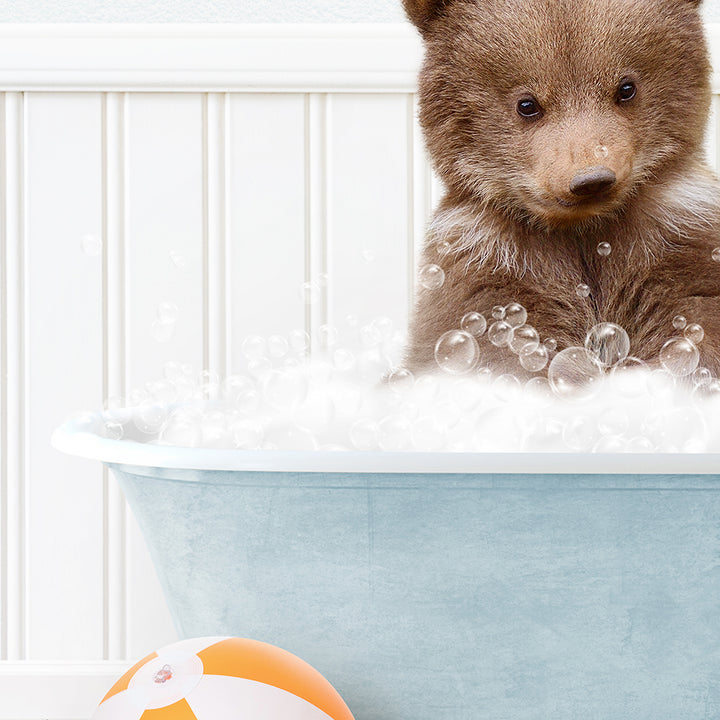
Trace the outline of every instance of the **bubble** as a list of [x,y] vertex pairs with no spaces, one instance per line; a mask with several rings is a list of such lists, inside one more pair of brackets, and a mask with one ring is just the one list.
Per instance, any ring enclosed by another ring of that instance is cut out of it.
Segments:
[[335,408],[333,400],[329,392],[315,390],[309,393],[305,401],[294,414],[293,418],[297,426],[312,433],[319,434],[326,430],[334,419],[335,415]]
[[504,319],[505,315],[505,307],[498,305],[493,307],[491,312],[492,318],[496,320],[500,320]]
[[101,255],[103,243],[102,240],[99,236],[92,234],[85,234],[81,240],[81,245],[82,251],[86,256],[95,257]]
[[564,442],[567,447],[574,451],[581,452],[586,452],[590,450],[597,440],[598,434],[596,424],[594,419],[586,415],[579,415],[570,419],[565,425],[563,429],[562,436]]
[[168,361],[163,366],[163,376],[169,381],[174,383],[185,378],[185,373],[181,363],[177,361]]
[[713,378],[711,371],[707,368],[701,367],[695,370],[692,376],[692,379],[695,386],[702,386],[710,384],[712,382]]
[[498,347],[504,347],[508,345],[512,338],[513,334],[513,327],[503,320],[498,320],[489,327],[488,334],[488,338],[492,344]]
[[602,435],[620,435],[626,432],[629,426],[629,419],[627,414],[623,409],[613,407],[605,410],[601,413],[598,419],[598,429]]
[[247,372],[253,377],[257,379],[263,379],[272,369],[272,364],[269,358],[262,356],[264,357],[254,358],[247,361]]
[[387,382],[388,385],[393,392],[400,394],[404,393],[412,389],[414,382],[414,376],[412,372],[406,368],[401,367],[395,369],[388,375]]
[[689,339],[682,337],[674,337],[665,343],[661,349],[659,355],[660,362],[667,372],[676,377],[683,377],[688,375],[694,371],[697,367],[699,362],[699,353],[695,345]]
[[524,369],[530,372],[536,372],[545,368],[549,360],[549,354],[547,348],[543,345],[531,346],[533,345],[525,345],[519,353],[519,362]]
[[546,338],[543,342],[544,347],[551,353],[555,351],[557,347],[557,340],[553,338]]
[[315,304],[319,301],[321,294],[320,288],[316,282],[312,281],[306,281],[301,284],[299,290],[299,295],[302,301],[307,305],[311,305]]
[[354,448],[361,451],[368,451],[376,449],[378,445],[378,437],[379,431],[378,424],[368,419],[359,419],[351,427],[349,431],[349,437]]
[[720,247],[716,247],[712,252],[711,256],[713,261],[718,262],[720,262]]
[[378,317],[371,322],[371,326],[376,329],[379,333],[382,341],[387,341],[391,339],[393,335],[393,322],[391,318],[387,317]]
[[672,323],[673,327],[678,330],[682,330],[686,327],[687,323],[686,318],[682,315],[677,315],[673,318]]
[[172,249],[169,253],[170,258],[173,263],[177,268],[181,269],[185,268],[188,264],[188,259],[182,254]]
[[285,337],[278,335],[271,335],[267,341],[267,349],[271,357],[278,359],[283,358],[288,353],[289,347],[288,341]]
[[518,378],[511,374],[504,374],[497,377],[492,383],[492,390],[495,397],[502,402],[510,403],[517,399],[520,395],[522,386]]
[[152,397],[158,402],[165,405],[168,405],[174,402],[178,399],[178,391],[175,384],[166,379],[161,379],[149,385],[149,390]]
[[361,251],[361,256],[363,260],[364,261],[368,263],[373,262],[375,259],[375,255],[373,251],[366,249]]
[[601,366],[606,368],[612,366],[628,357],[630,348],[630,340],[626,331],[617,324],[605,322],[595,325],[586,336],[585,347]]
[[508,324],[514,328],[517,328],[524,325],[527,319],[527,311],[520,303],[511,303],[504,308],[504,314],[503,318]]
[[353,371],[356,365],[356,359],[354,354],[345,348],[339,347],[333,351],[332,359],[334,368],[340,372],[348,373]]
[[629,356],[614,365],[610,371],[614,386],[620,394],[626,397],[638,397],[646,392],[646,375],[637,372],[648,368],[645,362],[633,356]]
[[288,339],[289,345],[294,352],[301,354],[306,352],[309,347],[310,342],[310,338],[307,332],[301,329],[295,329],[289,333]]
[[338,330],[333,326],[328,324],[324,324],[319,327],[318,326],[317,335],[318,342],[321,349],[327,349],[335,345],[338,340]]
[[422,416],[413,421],[410,432],[411,440],[413,446],[416,450],[423,451],[436,451],[440,450],[444,447],[446,439],[445,433],[439,425],[434,417],[430,416]]
[[595,147],[594,152],[596,159],[600,160],[607,159],[609,152],[607,147],[601,144],[600,144]]
[[575,291],[577,296],[581,298],[587,298],[591,294],[591,290],[589,286],[583,283],[579,283],[576,287]]
[[459,330],[452,330],[443,334],[436,343],[435,350],[435,358],[440,369],[451,374],[461,374],[471,371],[477,363],[480,355],[479,347],[474,337],[465,331]]
[[511,350],[518,355],[527,348],[531,351],[539,347],[539,335],[535,329],[529,325],[523,325],[514,329],[509,344]]
[[160,431],[167,418],[167,411],[164,406],[148,400],[143,402],[135,408],[132,418],[133,423],[137,429],[146,434],[155,434]]
[[313,451],[317,450],[317,442],[311,433],[301,428],[293,426],[276,428],[269,428],[266,431],[266,440],[263,444],[263,449],[274,450],[280,448],[291,451]]
[[200,444],[201,436],[199,424],[200,418],[186,412],[178,412],[172,414],[164,427],[163,427],[159,437],[161,444],[177,447],[196,447]]
[[611,254],[612,248],[611,244],[608,242],[600,242],[597,247],[597,251],[600,256],[605,257],[609,256]]
[[602,376],[602,372],[592,355],[583,347],[569,347],[557,354],[550,363],[548,371],[548,379],[555,395],[568,400],[582,400],[592,397],[597,390]]
[[155,318],[151,325],[151,329],[152,337],[158,342],[164,343],[172,339],[175,333],[176,327],[176,323],[173,321],[168,322],[160,320],[159,318]]
[[271,370],[263,380],[262,387],[265,398],[270,405],[278,409],[289,409],[297,407],[306,398],[308,391],[308,380],[306,374],[300,371],[286,370]]
[[243,341],[241,345],[241,351],[245,358],[252,360],[259,359],[265,356],[266,350],[266,342],[263,337],[256,335],[248,335]]
[[157,309],[157,319],[164,323],[174,323],[178,320],[179,314],[179,308],[173,302],[162,302]]
[[360,341],[363,347],[368,348],[372,348],[378,345],[382,342],[382,336],[379,330],[372,325],[367,325],[362,327],[359,334],[360,336]]
[[410,423],[408,419],[402,415],[398,414],[386,416],[378,423],[378,443],[381,450],[386,451],[402,451],[407,449],[410,444]]
[[121,440],[124,435],[124,425],[116,420],[108,419],[104,421],[103,432],[103,437],[113,440]]
[[445,273],[442,268],[435,264],[427,264],[421,268],[419,275],[419,281],[422,287],[428,290],[434,290],[442,287],[445,281]]
[[696,345],[703,341],[705,335],[704,330],[698,323],[694,323],[686,326],[684,330],[684,337],[694,344]]
[[592,448],[592,452],[597,453],[613,453],[611,454],[623,453],[627,451],[627,442],[620,436],[613,435],[611,436],[602,436]]
[[212,410],[203,414],[200,424],[202,446],[214,448],[229,447],[232,443],[226,424],[226,417],[223,412]]
[[627,442],[626,451],[633,453],[646,453],[653,452],[655,448],[650,439],[644,436],[634,436]]
[[461,329],[477,338],[482,336],[485,332],[487,328],[487,322],[484,316],[478,312],[469,312],[462,317],[461,322]]
[[442,239],[435,244],[436,251],[440,257],[444,257],[450,252],[451,248],[451,243]]

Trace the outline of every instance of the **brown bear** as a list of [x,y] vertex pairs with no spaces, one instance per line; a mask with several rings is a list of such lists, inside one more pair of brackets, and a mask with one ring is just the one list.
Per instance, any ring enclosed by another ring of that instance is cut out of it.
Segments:
[[[630,334],[631,354],[656,365],[663,344],[683,332],[672,324],[679,314],[704,328],[704,339],[698,343],[701,364],[720,377],[720,263],[713,251],[720,246],[720,184],[704,162],[703,139],[711,100],[709,59],[697,0],[404,0],[405,10],[423,35],[426,53],[419,79],[420,119],[431,160],[447,191],[430,225],[421,265],[440,265],[446,277],[441,287],[419,290],[410,329],[406,365],[413,370],[433,369],[435,344],[442,334],[459,326],[465,313],[478,311],[491,321],[492,308],[516,302],[524,306],[541,339],[554,338],[558,349],[583,345],[588,330],[601,321],[616,323]],[[521,369],[514,354],[487,341],[482,337],[480,363],[496,370]]]

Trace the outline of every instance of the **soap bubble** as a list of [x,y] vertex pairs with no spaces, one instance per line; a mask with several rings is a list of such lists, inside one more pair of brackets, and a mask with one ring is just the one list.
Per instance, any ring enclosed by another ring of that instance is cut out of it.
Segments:
[[704,338],[705,333],[703,327],[696,323],[694,323],[686,326],[684,330],[684,337],[696,345],[700,343]]
[[576,286],[575,291],[577,296],[581,298],[587,298],[591,293],[591,289],[587,284],[581,283]]
[[310,432],[301,428],[294,426],[287,426],[283,427],[269,427],[266,431],[266,440],[263,444],[263,449],[270,449],[274,450],[280,448],[291,451],[313,451],[317,450],[317,441]]
[[317,303],[321,296],[321,290],[317,283],[313,281],[302,282],[299,288],[299,295],[301,300],[307,305],[312,305]]
[[626,432],[629,426],[629,419],[627,413],[621,409],[614,406],[603,411],[598,418],[598,429],[602,435],[620,435]]
[[200,417],[193,413],[188,412],[186,409],[182,409],[172,414],[165,425],[162,429],[159,436],[160,444],[177,447],[196,447],[201,443],[200,421]]
[[404,393],[412,389],[414,384],[414,376],[412,372],[406,368],[401,367],[395,369],[388,375],[387,382],[388,385],[393,392],[400,394]]
[[716,247],[712,252],[711,256],[714,261],[719,262],[720,262],[720,247]]
[[470,371],[474,368],[478,361],[480,353],[478,343],[472,335],[462,330],[452,330],[443,334],[436,343],[435,350],[435,358],[438,366],[444,371],[451,374],[462,374]]
[[179,314],[179,308],[173,302],[161,302],[157,309],[157,317],[160,322],[167,323],[174,323],[178,320]]
[[441,288],[445,281],[445,272],[441,267],[435,264],[427,264],[420,269],[419,276],[419,281],[423,288],[430,290]]
[[461,329],[467,332],[477,338],[482,336],[485,332],[487,328],[487,322],[484,316],[478,312],[469,312],[462,317],[461,322]]
[[683,377],[688,375],[694,371],[698,365],[699,361],[699,353],[695,345],[689,339],[682,337],[674,337],[667,341],[660,350],[659,358],[662,365],[668,373],[676,377]]
[[647,375],[637,371],[647,370],[647,366],[645,362],[633,356],[628,356],[614,365],[610,371],[614,387],[625,397],[638,397],[646,392],[647,388],[646,381]]
[[569,347],[557,354],[550,363],[548,371],[548,378],[551,386],[556,396],[569,400],[582,400],[592,397],[597,390],[602,376],[602,372],[592,355],[583,347]]
[[297,426],[312,433],[317,434],[324,432],[329,426],[335,418],[335,408],[332,396],[328,392],[315,389],[307,395],[307,397],[300,407],[296,410],[293,416],[293,420]]
[[303,372],[287,370],[271,370],[263,380],[263,390],[265,398],[270,405],[278,409],[292,409],[301,403],[307,395],[308,389],[308,382],[307,377]]
[[305,353],[309,347],[310,342],[310,338],[307,332],[301,329],[295,329],[289,333],[288,339],[289,345],[296,353],[301,354]]
[[672,323],[673,327],[678,330],[682,330],[686,327],[687,323],[686,318],[682,315],[677,315],[673,318]]
[[378,443],[381,450],[386,451],[402,451],[408,449],[410,442],[410,423],[408,419],[400,414],[386,416],[378,423]]
[[595,147],[594,152],[596,159],[600,160],[607,159],[609,152],[607,147],[601,144],[600,144]]
[[712,382],[713,378],[711,371],[707,368],[701,367],[695,370],[692,376],[693,383],[695,386],[699,386],[708,385]]
[[363,347],[370,348],[377,346],[382,342],[382,336],[379,330],[371,324],[363,326],[360,331],[360,340]]
[[513,334],[513,327],[503,320],[498,320],[489,327],[488,334],[488,338],[492,344],[498,347],[504,347],[508,345],[512,338]]
[[511,374],[504,374],[497,377],[492,384],[492,390],[495,397],[502,402],[510,403],[519,397],[522,387],[518,378]]
[[620,436],[613,435],[609,436],[602,436],[597,442],[592,449],[592,452],[597,453],[613,453],[611,454],[623,453],[627,451],[627,442]]
[[538,408],[548,407],[553,401],[553,394],[548,380],[544,377],[534,377],[527,381],[524,386],[524,396],[530,406]]
[[256,335],[248,335],[243,341],[241,345],[241,353],[249,360],[254,360],[264,357],[266,352],[266,342],[263,337]]
[[451,249],[451,243],[445,240],[442,240],[435,243],[435,249],[439,256],[443,257],[449,253]]
[[249,450],[259,449],[264,439],[264,432],[260,423],[251,418],[242,417],[233,421],[229,427],[229,431],[235,448]]
[[649,453],[654,451],[654,446],[651,440],[644,436],[634,436],[627,442],[626,451],[632,453]]
[[423,416],[414,420],[411,427],[410,434],[413,447],[417,450],[422,451],[437,451],[442,449],[445,444],[446,435],[433,416]]
[[515,302],[507,305],[504,309],[504,314],[503,318],[508,324],[514,328],[518,328],[524,325],[527,319],[527,310],[520,304]]
[[522,325],[513,329],[509,343],[509,347],[516,355],[527,349],[531,351],[539,347],[539,335],[533,326],[527,325]]
[[496,320],[500,320],[504,319],[505,315],[505,307],[497,305],[493,307],[491,312],[492,318]]
[[142,403],[135,408],[132,417],[133,423],[137,429],[146,434],[154,434],[158,433],[167,419],[167,408],[164,406],[149,400]]
[[608,242],[600,242],[597,247],[597,251],[600,256],[605,257],[609,256],[611,254],[612,248],[611,244]]
[[370,263],[375,260],[375,253],[369,249],[365,249],[361,251],[361,257],[365,262]]
[[177,361],[168,361],[163,366],[163,374],[166,379],[171,382],[174,383],[186,377],[181,363]]
[[544,347],[547,349],[548,353],[554,352],[557,348],[557,340],[553,338],[546,338],[543,342]]
[[103,437],[113,440],[121,440],[124,435],[124,425],[116,420],[111,419],[107,419],[104,421],[103,432]]
[[333,365],[338,371],[347,373],[353,371],[356,365],[356,359],[353,353],[344,348],[340,347],[333,352]]
[[174,402],[178,399],[178,391],[175,384],[166,379],[161,379],[152,383],[149,387],[150,394],[154,400],[163,405],[168,405]]
[[318,329],[316,333],[320,349],[327,349],[335,345],[338,339],[338,331],[334,326],[327,324],[322,324]]
[[547,364],[549,360],[549,354],[545,345],[538,345],[534,347],[531,345],[525,345],[519,353],[519,361],[522,367],[530,372],[536,372],[542,370]]
[[349,431],[349,437],[354,448],[361,451],[368,451],[376,449],[378,445],[378,437],[379,431],[378,424],[368,419],[360,419],[353,424]]
[[87,234],[82,237],[81,242],[82,251],[85,255],[94,257],[101,255],[103,243],[99,236],[92,234]]
[[597,440],[598,432],[596,424],[594,419],[586,415],[577,415],[569,420],[564,426],[562,435],[563,440],[567,447],[576,452],[586,452],[591,450]]
[[623,360],[629,355],[630,345],[630,340],[626,331],[617,324],[605,322],[595,325],[586,336],[585,347],[601,366],[606,368]]
[[289,349],[289,345],[288,341],[285,337],[278,335],[271,335],[267,341],[267,348],[269,353],[272,358],[280,359],[286,355]]

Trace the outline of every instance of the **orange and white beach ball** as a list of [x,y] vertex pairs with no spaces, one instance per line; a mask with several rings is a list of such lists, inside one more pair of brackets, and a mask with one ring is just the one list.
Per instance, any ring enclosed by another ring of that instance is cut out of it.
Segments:
[[125,673],[111,689],[92,716],[93,720],[272,720],[353,720],[353,716],[339,694],[319,672],[298,657],[273,645],[242,638],[212,637],[185,640],[168,646],[146,657]]

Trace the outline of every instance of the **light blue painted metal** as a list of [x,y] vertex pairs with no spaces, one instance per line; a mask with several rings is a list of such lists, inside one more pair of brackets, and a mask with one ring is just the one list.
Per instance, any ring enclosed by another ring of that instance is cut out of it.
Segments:
[[183,636],[240,635],[271,642],[303,657],[332,681],[359,720],[620,720],[696,720],[720,717],[720,477],[653,475],[450,475],[185,471],[112,465],[145,534],[179,631]]

